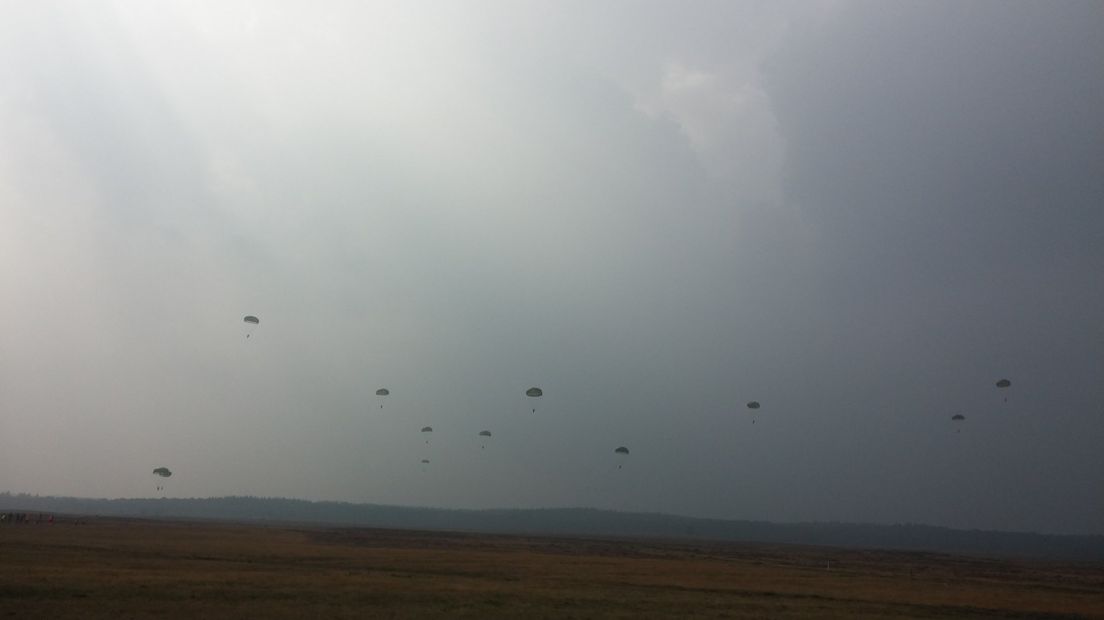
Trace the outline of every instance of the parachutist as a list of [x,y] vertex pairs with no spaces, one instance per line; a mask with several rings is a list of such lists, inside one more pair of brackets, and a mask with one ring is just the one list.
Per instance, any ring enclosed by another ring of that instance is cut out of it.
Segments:
[[[619,446],[614,450],[615,454],[619,455],[623,458],[628,456],[630,452],[628,448],[624,446]],[[622,464],[619,463],[618,467],[619,471],[622,467]]]
[[[543,389],[536,387],[532,387],[526,390],[526,396],[533,398],[540,398],[543,394]],[[532,410],[533,413],[535,413],[535,406]]]
[[[248,315],[243,318],[243,322],[251,326],[255,325],[259,325],[259,320],[256,316]],[[247,327],[246,338],[250,338],[251,332],[252,327]]]

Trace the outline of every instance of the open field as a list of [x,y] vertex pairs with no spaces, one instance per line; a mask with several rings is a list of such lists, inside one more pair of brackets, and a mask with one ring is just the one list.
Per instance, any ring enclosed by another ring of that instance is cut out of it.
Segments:
[[1104,565],[961,557],[932,554],[784,546],[547,538],[385,530],[112,519],[92,519],[78,526],[69,518],[50,525],[0,525],[0,617],[29,618],[251,617],[266,618],[317,616],[321,618],[388,617],[870,617],[885,618],[1104,617]]

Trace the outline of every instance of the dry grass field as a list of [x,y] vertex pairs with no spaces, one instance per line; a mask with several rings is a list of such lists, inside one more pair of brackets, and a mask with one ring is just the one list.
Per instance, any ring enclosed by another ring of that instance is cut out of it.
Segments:
[[1104,617],[1104,566],[844,549],[711,543],[593,540],[335,528],[104,519],[92,519],[79,526],[68,520],[49,525],[0,525],[0,618],[223,618],[550,617],[925,618]]

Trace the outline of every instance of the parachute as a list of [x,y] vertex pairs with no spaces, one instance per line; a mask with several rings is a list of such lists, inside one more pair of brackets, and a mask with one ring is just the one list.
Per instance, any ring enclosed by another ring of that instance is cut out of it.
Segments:
[[[479,436],[483,438],[489,438],[493,436],[490,430],[483,430],[478,433]],[[484,449],[485,447],[486,440],[484,439],[481,442],[481,449]]]
[[[630,453],[628,448],[624,446],[620,446],[614,450],[615,454],[620,455],[622,459]],[[618,469],[620,470],[622,467],[622,463],[618,463]]]
[[[756,410],[760,409],[761,405],[758,401],[749,401],[746,405],[747,408],[751,410]],[[756,420],[754,416],[752,419],[753,425]]]
[[[952,422],[961,422],[965,420],[965,416],[961,414],[956,414],[951,417]],[[956,431],[958,433],[962,432],[961,431],[959,427]]]
[[[1010,388],[1011,384],[1010,380],[1006,379],[1000,379],[995,384],[997,388],[1001,389]],[[1004,397],[1004,402],[1007,403],[1007,396]]]
[[[430,426],[426,426],[421,429],[421,433],[425,434],[426,433],[432,433],[433,431],[432,427]],[[425,441],[425,442],[428,446],[429,442],[428,435]]]
[[[158,476],[162,478],[167,478],[172,476],[172,472],[166,467],[158,467],[153,470],[151,474]],[[164,491],[165,487],[163,483],[157,485],[156,488],[157,491]]]
[[[527,397],[534,398],[539,398],[543,396],[543,390],[538,387],[532,387],[527,389],[525,393]],[[532,410],[535,414],[535,406]]]
[[246,338],[250,338],[252,326],[259,325],[259,321],[258,317],[251,315],[247,315],[243,317],[243,322],[251,326],[247,328]]
[[428,459],[422,459],[421,462],[423,464],[429,464],[430,462],[430,460]]
[[383,406],[382,399],[387,396],[391,393],[388,388],[378,388],[375,393],[377,397],[379,397],[380,403],[380,407],[382,410]]

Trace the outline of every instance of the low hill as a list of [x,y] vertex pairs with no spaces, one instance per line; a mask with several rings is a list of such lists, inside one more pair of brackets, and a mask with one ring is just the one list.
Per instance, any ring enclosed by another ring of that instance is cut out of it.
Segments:
[[913,524],[783,523],[706,519],[654,513],[631,513],[582,508],[462,510],[249,497],[133,499],[97,499],[0,493],[0,512],[46,512],[64,514],[130,517],[292,522],[383,528],[442,530],[535,535],[687,539],[909,550],[980,555],[1018,556],[1061,560],[1104,561],[1104,536],[1048,535],[1035,533],[964,530]]

